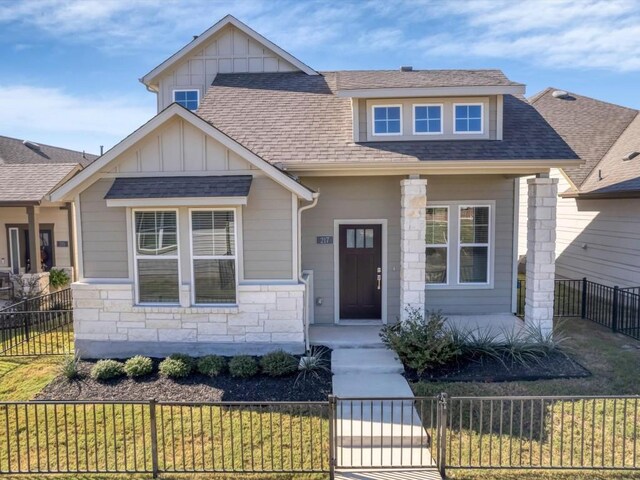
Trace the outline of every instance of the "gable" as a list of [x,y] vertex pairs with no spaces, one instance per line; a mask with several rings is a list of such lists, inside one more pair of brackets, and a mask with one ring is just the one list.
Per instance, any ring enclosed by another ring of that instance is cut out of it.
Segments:
[[137,142],[119,156],[104,171],[110,173],[139,173],[220,172],[258,170],[254,166],[222,144],[188,122],[179,117],[174,117],[156,130]]
[[270,178],[298,197],[310,201],[316,194],[292,177],[274,166],[196,115],[180,105],[174,103],[135,131],[71,179],[51,193],[51,197],[54,201],[69,200],[105,176],[123,174],[144,174],[151,172],[180,175],[180,172],[207,172],[213,175],[229,171],[258,172]]
[[162,109],[173,102],[173,91],[183,89],[197,89],[202,98],[218,73],[244,73],[285,72],[300,71],[297,67],[236,27],[229,24],[196,50],[191,53],[160,76],[158,80],[158,108]]

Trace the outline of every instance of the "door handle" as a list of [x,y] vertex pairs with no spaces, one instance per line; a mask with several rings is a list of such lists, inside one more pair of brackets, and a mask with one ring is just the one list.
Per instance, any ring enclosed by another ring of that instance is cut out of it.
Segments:
[[377,290],[381,290],[381,267],[378,267],[377,270]]

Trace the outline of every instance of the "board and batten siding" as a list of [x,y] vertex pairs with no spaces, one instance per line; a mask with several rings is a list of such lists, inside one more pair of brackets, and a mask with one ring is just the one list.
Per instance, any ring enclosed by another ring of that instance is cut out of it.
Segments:
[[[387,272],[387,319],[389,323],[395,322],[400,313],[399,297],[400,291],[400,183],[402,176],[375,177],[310,177],[302,179],[303,183],[321,192],[317,206],[302,214],[302,269],[314,271],[314,297],[323,299],[322,305],[315,305],[315,323],[334,323],[334,245],[317,244],[315,237],[334,234],[334,220],[353,219],[387,219],[387,265],[383,266]],[[511,311],[513,271],[514,181],[500,176],[461,176],[428,176],[427,201],[475,201],[492,200],[496,201],[495,252],[495,266],[494,289],[474,289],[426,290],[426,305],[429,310],[441,310],[447,314],[504,313]]]
[[[563,278],[587,278],[592,281],[611,286],[617,285],[621,287],[640,286],[640,199],[603,199],[595,200],[567,198],[558,197],[557,210],[556,275]],[[526,255],[527,215],[526,205],[527,191],[526,179],[520,179],[521,202],[520,206],[519,255]],[[558,191],[563,192],[571,186],[559,170],[553,169],[550,177],[559,179]]]
[[244,32],[229,24],[223,29],[203,47],[181,62],[172,70],[163,76],[159,82],[158,105],[158,112],[173,103],[173,91],[183,89],[197,89],[201,99],[205,94],[207,89],[212,83],[218,73],[249,73],[272,72],[285,72],[298,71],[296,67],[259,43],[249,37]]
[[114,179],[102,179],[93,184],[80,194],[80,204],[81,226],[83,273],[83,278],[129,278],[127,229],[126,224],[126,209],[122,207],[107,207],[104,197],[113,184]]
[[[194,126],[180,119],[175,119],[149,135],[124,152],[108,170],[109,175],[145,176],[162,175],[250,174],[254,177],[246,205],[242,207],[244,280],[291,280],[295,278],[293,270],[293,201],[291,192],[271,179],[263,175],[261,171]],[[128,278],[126,224],[126,209],[106,206],[105,196],[114,180],[105,178],[81,193],[81,207],[84,271],[84,278]],[[189,280],[189,262],[188,209],[184,208],[180,210],[180,228],[186,232],[181,237],[182,248],[181,257],[183,284]],[[168,199],[166,207],[172,207]]]

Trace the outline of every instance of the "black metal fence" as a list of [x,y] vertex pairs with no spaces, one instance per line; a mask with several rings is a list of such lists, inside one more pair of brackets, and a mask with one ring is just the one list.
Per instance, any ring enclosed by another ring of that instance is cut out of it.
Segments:
[[[561,317],[579,317],[591,320],[613,330],[640,340],[640,287],[624,288],[606,286],[583,278],[579,280],[555,279],[554,315]],[[525,280],[518,280],[517,298],[518,302],[517,315],[524,316],[525,311],[526,285]]]
[[436,397],[374,399],[330,397],[327,402],[221,402],[217,403],[141,402],[0,402],[0,474],[29,473],[197,473],[333,473],[337,469],[369,469],[412,468],[439,470],[444,476],[447,469],[534,469],[634,470],[639,468],[640,440],[639,396],[477,397],[449,397],[443,393]]
[[15,303],[0,311],[0,356],[60,355],[69,353],[73,351],[73,318],[71,289],[67,289],[36,297]]
[[178,473],[215,472],[274,473],[329,472],[329,402],[277,403],[233,403],[227,402],[203,404],[150,402],[32,402],[0,403],[0,473],[153,473],[169,472]]

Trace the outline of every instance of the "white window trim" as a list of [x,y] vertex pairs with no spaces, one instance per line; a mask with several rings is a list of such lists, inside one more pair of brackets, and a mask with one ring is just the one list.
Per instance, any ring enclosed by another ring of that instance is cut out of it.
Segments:
[[[478,102],[472,103],[468,103],[452,103],[452,115],[453,119],[452,123],[453,133],[457,134],[468,135],[484,135],[484,124],[485,120],[484,103]],[[480,131],[458,131],[456,128],[456,106],[480,106],[481,110],[481,115],[480,119],[481,123],[481,127]]]
[[451,233],[451,209],[449,205],[437,205],[433,203],[427,204],[427,208],[445,208],[447,211],[447,244],[432,244],[426,243],[426,247],[439,248],[446,247],[447,251],[446,268],[446,282],[442,283],[429,283],[425,282],[429,287],[438,286],[442,287],[450,285],[450,280],[451,276],[450,267]]
[[[476,204],[466,203],[457,205],[457,221],[458,225],[457,240],[457,284],[463,286],[490,286],[493,282],[493,274],[492,270],[493,256],[492,252],[493,248],[493,209],[491,205],[487,204]],[[485,207],[489,209],[488,222],[488,239],[487,243],[461,243],[461,210],[464,208],[476,208],[478,207]],[[487,282],[462,282],[460,272],[460,263],[461,249],[464,247],[487,247]]]
[[[132,247],[133,259],[135,294],[135,306],[180,306],[180,292],[182,280],[180,254],[181,250],[180,241],[180,221],[179,210],[176,208],[137,208],[131,210],[132,234]],[[151,212],[164,211],[172,211],[176,213],[176,232],[177,254],[173,255],[154,256],[148,255],[138,255],[137,250],[136,225],[135,218],[136,212]],[[155,258],[166,259],[177,259],[178,263],[178,302],[173,303],[163,302],[140,302],[139,282],[138,271],[138,259],[153,259]]]
[[[239,266],[238,256],[239,246],[239,238],[238,234],[239,226],[239,219],[238,208],[190,208],[188,212],[189,218],[189,246],[191,285],[191,305],[196,308],[201,307],[221,307],[225,308],[238,306]],[[215,255],[194,255],[193,248],[193,235],[192,212],[196,211],[232,211],[234,214],[234,243],[235,251],[233,257],[229,256]],[[194,264],[195,259],[213,260],[224,259],[229,260],[233,258],[234,262],[236,298],[236,303],[196,303],[195,271]]]
[[[427,207],[440,207],[445,206],[449,207],[449,240],[448,263],[448,284],[429,284],[425,282],[426,289],[431,290],[471,290],[494,289],[495,237],[495,200],[466,200],[464,201],[428,201]],[[460,283],[459,279],[460,225],[460,208],[465,207],[481,207],[484,206],[489,206],[489,234],[488,269],[488,283]],[[457,249],[456,255],[451,255],[451,249]],[[455,276],[449,273],[455,271]]]
[[196,109],[199,108],[200,102],[200,90],[197,88],[185,88],[183,89],[173,89],[172,94],[172,103],[177,103],[175,94],[178,92],[191,92],[195,91],[196,93],[196,97],[197,105]]
[[[444,105],[435,103],[420,103],[418,104],[412,104],[412,129],[413,135],[442,135],[444,126],[444,119],[443,115],[444,111]],[[440,107],[440,130],[436,132],[416,132],[416,107]]]
[[[377,104],[371,106],[371,136],[402,136],[404,131],[403,120],[403,108],[402,104]],[[398,107],[400,110],[400,119],[399,117],[400,125],[400,131],[397,133],[375,133],[375,108],[391,108],[393,107]]]
[[[8,257],[9,261],[9,268],[12,274],[16,274],[14,271],[14,259],[17,263],[17,274],[21,273],[21,260],[20,243],[19,238],[20,236],[19,229],[15,227],[8,228],[9,244],[9,253]],[[14,246],[15,246],[17,253],[17,258],[13,259],[13,254]],[[16,235],[16,244],[14,245],[14,240],[13,235],[14,231]]]

